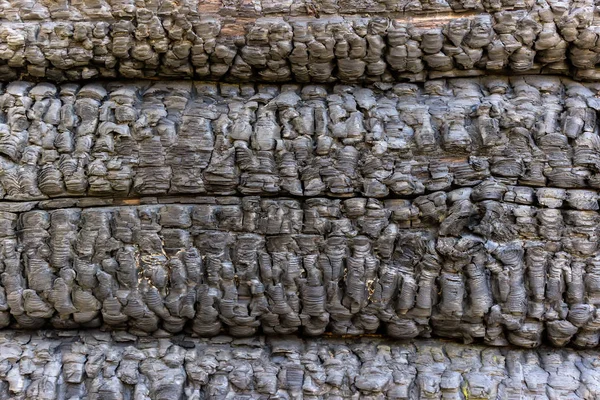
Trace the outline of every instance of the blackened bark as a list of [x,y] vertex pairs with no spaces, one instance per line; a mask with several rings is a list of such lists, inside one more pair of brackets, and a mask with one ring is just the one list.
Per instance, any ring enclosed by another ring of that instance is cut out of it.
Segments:
[[419,340],[409,343],[391,342],[371,337],[347,340],[332,338],[311,339],[254,337],[250,339],[234,339],[226,337],[203,339],[179,336],[168,338],[140,338],[117,332],[112,333],[65,331],[61,333],[42,331],[34,334],[24,333],[0,334],[0,358],[4,371],[0,378],[0,394],[1,398],[22,399],[88,398],[93,399],[203,399],[316,398],[349,399],[357,398],[382,399],[494,399],[516,398],[521,399],[552,398],[591,399],[600,397],[598,362],[600,355],[597,351],[580,351],[544,348],[530,350],[468,346],[429,340]]
[[[331,196],[336,197],[362,196],[379,198],[394,197],[406,198],[483,184],[493,195],[481,194],[481,199],[500,199],[510,186],[550,187],[538,190],[541,196],[565,200],[573,195],[562,189],[600,189],[597,116],[599,84],[582,84],[565,78],[526,76],[509,78],[493,77],[428,81],[424,84],[408,84],[362,86],[218,84],[183,82],[123,82],[55,85],[48,83],[11,82],[0,93],[0,152],[1,158],[0,199],[29,200],[69,196],[98,196],[133,197],[170,194]],[[534,204],[531,189],[523,188],[512,197],[524,204]]]
[[[1,327],[66,329],[100,327],[109,331],[123,329],[139,336],[164,330],[173,334],[184,331],[210,337],[224,333],[241,338],[261,333],[318,336],[327,333],[346,335],[381,333],[396,339],[437,336],[492,345],[539,346],[543,341],[558,346],[597,347],[600,335],[597,308],[599,269],[596,235],[598,217],[596,192],[568,192],[563,208],[520,204],[509,198],[528,188],[514,188],[501,198],[482,184],[474,189],[434,193],[411,200],[351,198],[343,201],[321,198],[303,200],[250,197],[195,198],[193,203],[107,207],[36,209],[19,213],[3,211],[2,247],[4,252],[0,291]],[[37,207],[64,206],[66,201],[40,202]],[[556,198],[538,197],[546,204]],[[166,202],[186,199],[159,199]]]
[[[75,81],[102,78],[188,78],[232,81],[317,83],[395,82],[399,80],[422,81],[444,77],[463,77],[502,73],[562,74],[583,80],[600,79],[596,66],[600,59],[597,11],[592,1],[539,2],[459,2],[449,3],[455,10],[470,9],[468,14],[454,13],[445,2],[415,2],[404,5],[399,2],[341,1],[338,5],[313,0],[290,2],[257,2],[238,4],[231,2],[232,8],[210,2],[199,4],[194,1],[176,4],[169,1],[136,8],[132,2],[123,2],[112,8],[103,1],[94,2],[98,7],[69,7],[66,2],[22,8],[6,5],[0,33],[0,80],[5,81],[23,78],[59,81]],[[437,12],[433,16],[419,17],[419,8]],[[281,10],[270,10],[269,4],[273,5]],[[483,8],[490,12],[479,12]]]

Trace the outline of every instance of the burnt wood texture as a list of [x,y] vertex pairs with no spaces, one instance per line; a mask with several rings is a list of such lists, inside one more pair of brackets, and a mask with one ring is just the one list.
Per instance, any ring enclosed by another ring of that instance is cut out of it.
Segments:
[[62,81],[84,80],[94,78],[188,78],[235,81],[290,82],[392,82],[398,80],[422,81],[443,77],[463,77],[502,72],[507,73],[561,74],[584,80],[600,78],[596,66],[600,61],[599,27],[597,7],[593,1],[450,1],[349,1],[285,0],[204,2],[140,1],[138,6],[132,1],[114,2],[113,7],[104,1],[26,1],[0,2],[0,18],[4,18],[0,30],[0,79],[9,80],[24,77]]
[[0,89],[0,197],[9,200],[31,200],[65,196],[92,196],[133,197],[170,194],[331,196],[410,197],[484,184],[497,200],[507,191],[506,186],[550,187],[537,191],[566,200],[566,189],[600,189],[600,167],[597,114],[600,109],[600,83],[581,83],[557,77],[522,76],[432,80],[422,84],[402,83],[365,86],[339,85],[301,85],[219,84],[195,82],[127,82],[65,84],[10,82]]
[[[49,325],[57,329],[92,327],[144,335],[162,330],[172,333],[188,332],[211,337],[225,332],[236,337],[249,337],[258,333],[320,335],[326,332],[339,335],[382,333],[397,339],[434,336],[481,341],[491,345],[539,346],[544,339],[556,346],[597,347],[600,335],[597,306],[600,302],[600,258],[597,254],[598,211],[563,208],[543,208],[489,199],[473,203],[468,195],[477,191],[450,191],[448,207],[443,193],[420,197],[413,201],[354,198],[342,201],[314,197],[306,201],[251,197],[196,198],[195,204],[166,204],[108,207],[34,209],[20,213],[2,212],[3,226],[0,232],[3,257],[0,292],[0,327],[38,329]],[[578,201],[598,201],[585,197]]]
[[600,205],[600,8],[595,1],[467,0],[0,0],[0,400],[359,399],[600,399]]
[[0,397],[8,399],[131,399],[135,400],[210,399],[397,399],[594,399],[600,396],[599,352],[595,350],[582,351],[548,348],[521,350],[463,345],[430,340],[421,340],[410,343],[391,342],[375,338],[345,340],[328,338],[308,339],[258,336],[248,339],[234,339],[223,336],[211,339],[200,339],[182,336],[167,338],[140,338],[116,332],[109,332],[79,331],[20,333],[0,333],[0,359],[3,376],[0,382]]

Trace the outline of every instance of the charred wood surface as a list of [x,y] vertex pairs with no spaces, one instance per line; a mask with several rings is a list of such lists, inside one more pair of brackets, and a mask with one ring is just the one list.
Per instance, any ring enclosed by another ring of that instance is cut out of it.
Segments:
[[503,196],[507,186],[559,188],[557,196],[566,196],[565,190],[600,188],[598,122],[600,84],[576,82],[565,78],[528,76],[432,80],[422,84],[376,84],[369,87],[338,85],[287,85],[219,84],[196,82],[125,82],[54,85],[50,83],[11,82],[0,91],[0,199],[25,201],[57,197],[97,196],[128,197],[182,194],[233,195],[264,195],[405,198],[485,184],[494,186],[497,198]]
[[0,0],[0,400],[363,399],[600,399],[600,126],[600,5],[591,0]]
[[[598,80],[600,76],[596,67],[600,60],[598,7],[591,1],[555,1],[539,3],[515,1],[481,2],[410,2],[342,1],[322,2],[318,1],[278,2],[265,0],[253,2],[180,2],[167,1],[136,7],[133,2],[117,2],[112,8],[104,1],[93,2],[96,7],[85,7],[84,2],[3,1],[0,5],[0,16],[5,18],[0,27],[0,80],[7,81],[26,77],[39,80],[74,81],[102,78],[187,78],[233,81],[317,83],[422,81],[443,77],[460,77],[499,73],[563,74],[581,80]],[[455,13],[450,8],[470,10],[465,14]],[[434,12],[429,16],[419,17],[420,10]]]
[[34,334],[13,332],[0,334],[0,397],[8,399],[147,399],[160,400],[181,399],[317,399],[325,397],[332,399],[510,399],[592,399],[600,397],[600,373],[596,366],[600,359],[599,352],[544,348],[532,350],[487,348],[426,340],[401,343],[372,338],[346,340],[333,338],[304,340],[295,337],[236,339],[225,337],[202,339],[181,336],[140,338],[119,332],[108,333],[67,331],[61,333],[42,331]]
[[[21,213],[2,211],[1,247],[0,326],[35,329],[50,326],[57,329],[96,328],[127,331],[140,336],[159,331],[188,332],[208,337],[226,333],[239,338],[261,333],[318,336],[328,332],[341,335],[380,333],[399,339],[436,336],[486,343],[493,346],[514,345],[534,348],[545,342],[558,346],[596,347],[599,341],[600,261],[598,254],[598,206],[596,192],[568,191],[560,209],[558,191],[544,189],[539,208],[521,200],[534,194],[514,187],[501,200],[486,187],[437,193],[410,200],[352,198],[343,201],[320,198],[304,200],[245,197],[196,198],[196,204],[160,204],[135,206],[44,209],[35,208]],[[37,204],[41,208],[59,200]]]
[[375,1],[371,0],[312,0],[290,1],[257,0],[249,2],[226,0],[186,0],[182,1],[160,0],[137,2],[130,0],[119,1],[107,0],[93,1],[77,0],[51,1],[45,0],[37,1],[5,0],[0,5],[0,19],[15,22],[52,20],[77,22],[91,20],[131,20],[141,16],[167,18],[196,17],[210,15],[217,15],[223,17],[239,17],[250,18],[276,16],[298,16],[317,17],[324,15],[380,14],[409,16],[413,14],[431,17],[444,12],[456,12],[458,16],[466,12],[495,12],[507,10],[549,10],[553,13],[559,14],[577,9],[597,12],[595,3],[590,0],[552,0],[545,2],[537,2],[530,0],[449,0],[432,1],[428,0]]

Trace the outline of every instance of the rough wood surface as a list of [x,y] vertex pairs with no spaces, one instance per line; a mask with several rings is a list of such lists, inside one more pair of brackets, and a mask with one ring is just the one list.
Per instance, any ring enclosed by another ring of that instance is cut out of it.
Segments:
[[564,78],[527,76],[434,80],[421,84],[381,84],[368,87],[357,86],[220,84],[192,82],[125,82],[53,85],[49,83],[12,82],[0,89],[0,199],[29,200],[68,196],[94,196],[133,197],[168,194],[333,196],[409,197],[483,184],[499,185],[494,190],[503,195],[505,185],[577,189],[600,189],[600,167],[597,113],[600,108],[600,84],[575,82]]
[[267,338],[260,336],[244,340],[221,337],[208,340],[177,336],[170,338],[137,338],[118,332],[112,333],[67,331],[60,333],[44,331],[35,334],[23,333],[0,334],[0,398],[17,400],[36,399],[144,400],[201,399],[378,399],[592,399],[600,397],[600,372],[597,367],[600,357],[599,352],[543,348],[536,350],[486,348],[423,340],[410,343],[389,342],[375,338],[353,339],[330,339]]
[[[556,346],[596,347],[599,341],[600,261],[598,254],[598,195],[590,191],[537,190],[541,206],[526,205],[535,194],[528,188],[510,188],[500,199],[494,185],[431,194],[410,200],[352,198],[343,201],[320,198],[306,200],[248,197],[195,198],[195,204],[167,204],[109,207],[34,209],[20,213],[2,212],[1,246],[0,327],[73,329],[82,327],[127,330],[140,336],[160,330],[176,333],[184,330],[202,336],[214,336],[224,332],[240,338],[260,333],[305,335],[382,333],[397,339],[438,336],[499,346],[510,344],[527,347],[539,346],[544,340]],[[65,203],[53,201],[37,205],[64,207]]]
[[437,15],[441,12],[496,12],[506,10],[523,10],[546,9],[558,14],[576,8],[595,11],[595,3],[591,0],[554,0],[539,2],[528,0],[403,0],[397,1],[381,0],[303,0],[299,1],[283,0],[279,1],[267,0],[244,1],[240,0],[157,0],[138,2],[131,0],[96,0],[92,1],[80,0],[63,0],[59,1],[41,0],[3,0],[0,4],[0,19],[16,22],[38,20],[54,20],[71,21],[132,19],[144,13],[165,17],[209,15],[218,15],[224,17],[235,17],[302,16],[318,17],[322,15],[369,14],[396,15],[407,16],[414,15]]
[[[178,6],[166,1],[145,7],[135,7],[132,2],[117,2],[113,9],[103,1],[94,1],[93,7],[85,7],[85,2],[68,6],[68,2],[25,2],[21,8],[5,1],[4,15],[7,20],[0,25],[0,80],[6,81],[25,77],[58,81],[88,80],[92,78],[188,78],[235,81],[288,82],[392,82],[400,80],[421,81],[442,77],[475,76],[492,73],[526,73],[561,74],[584,80],[598,80],[600,76],[596,66],[600,61],[598,10],[592,0],[578,2],[505,2],[457,2],[455,9],[466,8],[475,10],[463,15],[451,11],[425,17],[411,16],[402,12],[411,5],[357,1],[344,2],[338,6],[315,2],[232,2],[233,17],[214,13],[227,14],[228,9],[217,2],[202,4],[184,2]],[[343,13],[315,18],[322,6],[330,12]],[[284,7],[270,13],[267,3]],[[289,16],[296,7],[305,15]],[[437,2],[423,2],[438,11]],[[477,13],[485,4],[491,13]],[[255,8],[254,12],[246,12],[246,7]]]
[[0,209],[0,400],[361,399],[600,399],[600,205],[600,6],[593,0],[0,0]]

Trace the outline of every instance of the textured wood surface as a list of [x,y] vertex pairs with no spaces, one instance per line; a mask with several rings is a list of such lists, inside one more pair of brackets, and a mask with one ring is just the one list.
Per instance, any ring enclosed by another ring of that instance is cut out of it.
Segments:
[[186,337],[160,338],[140,338],[117,332],[110,333],[65,331],[61,333],[44,331],[36,333],[3,333],[0,345],[0,397],[4,399],[124,399],[143,400],[148,398],[166,400],[185,398],[190,399],[411,399],[592,399],[600,397],[598,362],[600,355],[597,351],[543,348],[535,350],[486,348],[423,340],[406,343],[390,342],[375,338],[351,339],[329,339],[267,338],[259,336],[244,340],[221,337],[208,340]]
[[0,18],[13,22],[51,20],[73,21],[98,20],[114,20],[135,18],[139,14],[148,13],[162,17],[180,16],[217,15],[224,17],[241,17],[298,16],[319,17],[323,15],[340,15],[365,13],[408,16],[412,15],[429,16],[445,12],[455,12],[459,14],[469,12],[495,12],[509,10],[521,10],[548,9],[555,13],[560,13],[573,9],[583,9],[587,11],[595,11],[595,3],[590,0],[577,1],[569,0],[563,1],[551,0],[543,3],[530,0],[457,0],[445,1],[414,0],[388,1],[358,0],[275,1],[271,0],[241,1],[222,0],[194,0],[172,1],[157,0],[138,2],[129,0],[109,1],[64,0],[58,1],[40,0],[5,0],[0,5]]
[[468,0],[38,0],[0,0],[0,399],[164,400],[199,399],[600,399],[600,312],[599,202],[600,198],[600,9],[596,1]]
[[574,189],[600,189],[597,112],[600,108],[599,83],[582,84],[565,78],[527,76],[435,80],[420,84],[358,86],[219,84],[192,82],[122,82],[54,85],[49,83],[10,82],[0,90],[0,197],[9,200],[29,200],[69,196],[94,196],[133,197],[170,194],[331,196],[338,197],[356,196],[406,198],[484,184],[495,186],[496,198],[504,195],[506,185]]
[[[13,82],[3,87],[0,148],[3,170],[0,179],[5,200],[21,200],[0,203],[3,212],[2,325],[20,327],[119,327],[141,332],[191,330],[197,334],[247,336],[258,333],[353,334],[381,332],[398,339],[433,335],[504,345],[538,346],[544,341],[560,346],[571,342],[584,347],[597,346],[598,207],[598,85],[551,77],[526,76],[435,80],[426,83],[364,86],[219,84],[195,82],[127,82],[64,84]],[[255,197],[247,195],[287,195],[292,197]]]
[[[584,80],[599,79],[596,66],[600,60],[598,41],[598,12],[592,1],[535,3],[531,2],[451,2],[456,11],[464,8],[472,10],[465,14],[449,11],[446,3],[429,2],[405,4],[353,1],[334,4],[315,2],[231,2],[231,8],[215,2],[154,3],[146,8],[134,6],[133,2],[116,3],[112,9],[104,1],[96,1],[89,7],[83,2],[69,6],[67,2],[4,2],[4,21],[0,27],[0,81],[24,78],[72,81],[99,78],[189,78],[232,81],[285,82],[394,82],[400,80],[421,81],[443,77],[460,77],[499,73],[561,74]],[[411,15],[412,4],[417,8],[436,11],[425,16]],[[491,12],[480,12],[483,7]]]
[[[549,207],[525,205],[509,200],[484,198],[492,192],[476,189],[420,196],[413,201],[354,198],[342,201],[319,198],[306,200],[248,197],[195,198],[195,204],[167,204],[109,207],[34,209],[20,213],[2,212],[3,225],[0,233],[3,256],[0,292],[0,327],[33,328],[52,326],[57,329],[101,327],[108,330],[123,329],[142,335],[162,330],[174,333],[185,331],[209,337],[224,333],[243,338],[260,333],[317,336],[327,332],[345,335],[380,333],[398,339],[437,336],[497,345],[539,346],[544,340],[559,347],[571,343],[581,347],[597,347],[600,335],[597,307],[600,303],[600,259],[597,254],[598,211],[597,196],[594,192],[570,192],[563,208],[557,208],[556,197],[542,197]],[[526,196],[526,192],[514,188],[511,196]]]

